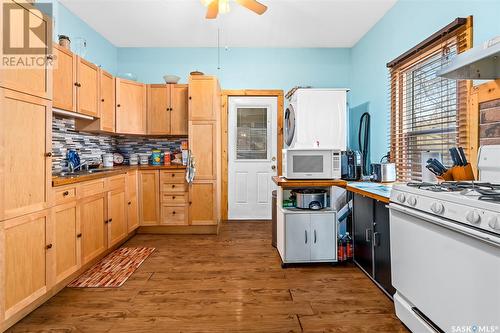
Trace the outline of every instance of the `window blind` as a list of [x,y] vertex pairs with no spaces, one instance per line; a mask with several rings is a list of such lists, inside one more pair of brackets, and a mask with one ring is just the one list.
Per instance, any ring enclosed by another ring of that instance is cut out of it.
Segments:
[[392,66],[390,70],[390,104],[391,108],[390,131],[391,161],[396,163],[398,181],[421,180],[423,164],[422,154],[426,152],[439,153],[444,164],[450,166],[449,148],[456,146],[469,147],[468,125],[467,96],[470,85],[467,81],[458,81],[441,78],[436,75],[439,70],[450,62],[453,57],[471,47],[470,26],[466,23],[451,32],[442,35],[423,49],[413,53],[404,60]]

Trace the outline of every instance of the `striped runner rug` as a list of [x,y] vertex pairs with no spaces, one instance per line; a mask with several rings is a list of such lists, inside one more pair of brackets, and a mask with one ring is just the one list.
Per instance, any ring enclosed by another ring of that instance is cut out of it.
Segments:
[[127,280],[149,255],[155,251],[155,248],[145,247],[138,248],[121,248],[114,251],[108,255],[70,283],[67,287],[88,288],[116,288],[122,286]]

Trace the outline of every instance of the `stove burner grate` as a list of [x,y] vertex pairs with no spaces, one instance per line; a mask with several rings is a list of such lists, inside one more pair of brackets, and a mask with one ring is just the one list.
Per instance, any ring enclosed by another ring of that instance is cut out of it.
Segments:
[[468,190],[475,191],[484,196],[500,195],[500,184],[494,184],[483,182],[448,182],[450,181],[438,184],[423,182],[413,182],[407,183],[408,186],[430,191],[437,192],[459,192],[464,190]]

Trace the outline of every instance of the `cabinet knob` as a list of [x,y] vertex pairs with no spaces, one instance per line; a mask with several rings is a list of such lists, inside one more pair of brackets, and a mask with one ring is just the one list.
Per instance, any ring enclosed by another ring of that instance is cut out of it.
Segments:
[[63,196],[68,196],[69,195],[69,191],[64,191],[63,194]]
[[82,237],[82,233],[78,233],[80,234],[76,234],[78,235],[75,237],[80,238]]
[[131,205],[131,201],[130,202],[129,200],[128,205]]
[[104,222],[105,224],[109,223],[109,220],[105,220]]
[[171,213],[174,215],[177,213],[174,211]]
[[192,205],[192,201],[189,201],[189,205]]
[[175,188],[175,185],[172,185],[172,188]]
[[51,55],[47,55],[46,59],[49,60],[53,60],[53,56]]
[[173,177],[175,177],[175,174],[173,173],[170,175]]
[[101,102],[104,102],[105,100],[106,99],[101,99]]
[[52,157],[53,156],[52,152],[49,152],[44,155],[47,157]]
[[174,201],[176,197],[174,196],[172,196],[172,198]]
[[75,82],[74,86],[75,85],[77,87],[81,87],[81,83]]
[[52,244],[48,244],[47,246],[46,244],[46,249],[50,249],[54,246]]
[[192,100],[192,96],[189,96],[189,100]]
[[120,107],[122,105],[118,104],[117,103],[117,107]]
[[110,220],[107,222],[111,223],[112,221],[112,219],[108,219]]

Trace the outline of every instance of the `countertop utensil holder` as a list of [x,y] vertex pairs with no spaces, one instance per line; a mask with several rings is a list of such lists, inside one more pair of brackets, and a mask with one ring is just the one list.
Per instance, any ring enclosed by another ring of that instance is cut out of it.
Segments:
[[445,181],[471,181],[475,180],[474,174],[470,163],[466,164],[468,165],[462,166],[455,166],[451,168],[440,176],[437,177],[438,180]]

